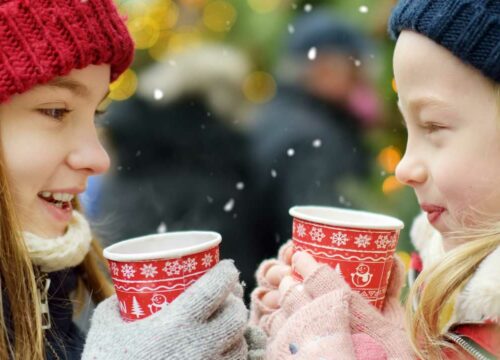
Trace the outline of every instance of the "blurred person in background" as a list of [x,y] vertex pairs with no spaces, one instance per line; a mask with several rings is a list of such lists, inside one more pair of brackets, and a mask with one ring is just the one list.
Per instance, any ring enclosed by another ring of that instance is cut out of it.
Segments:
[[246,105],[239,87],[249,68],[246,58],[235,50],[218,44],[203,44],[189,49],[177,56],[174,61],[155,64],[139,76],[139,86],[137,94],[129,100],[113,104],[108,111],[104,125],[113,161],[112,170],[93,191],[95,200],[89,211],[102,220],[101,213],[108,217],[96,224],[96,230],[107,245],[120,240],[157,232],[200,229],[217,231],[222,234],[221,256],[233,258],[249,288],[254,286],[253,272],[261,258],[252,242],[251,214],[248,208],[253,198],[249,180],[249,161],[247,143],[237,124]]
[[291,234],[291,219],[287,211],[292,205],[309,204],[339,206],[347,205],[337,187],[340,181],[350,177],[359,177],[367,174],[370,160],[362,142],[363,129],[376,125],[380,118],[380,106],[367,65],[373,57],[373,45],[360,31],[331,13],[330,9],[316,8],[311,12],[299,17],[293,27],[284,53],[278,64],[277,75],[277,93],[273,100],[260,108],[255,114],[250,131],[252,154],[256,167],[256,183],[260,193],[260,208],[256,211],[261,251],[267,257],[275,253],[279,243],[289,238]]

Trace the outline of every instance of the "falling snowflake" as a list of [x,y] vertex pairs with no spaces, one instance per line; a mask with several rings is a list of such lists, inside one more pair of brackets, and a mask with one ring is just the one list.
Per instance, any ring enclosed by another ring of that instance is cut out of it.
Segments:
[[183,262],[184,270],[184,271],[189,273],[195,270],[197,265],[197,263],[195,259],[193,258],[189,258]]
[[377,246],[377,248],[381,248],[385,249],[390,242],[389,236],[387,235],[379,235],[376,241],[375,242]]
[[315,139],[312,144],[313,147],[317,148],[321,147],[322,143],[321,139]]
[[233,198],[231,198],[224,206],[224,210],[225,212],[229,212],[233,210],[235,202]]
[[299,223],[297,227],[297,233],[299,237],[304,237],[306,234],[306,229],[304,225],[300,223]]
[[145,276],[146,278],[150,277],[154,278],[154,276],[158,273],[157,269],[158,268],[152,265],[154,264],[144,264],[141,268],[141,275]]
[[313,241],[321,242],[322,240],[325,236],[321,228],[312,227],[312,228],[309,234],[310,234]]
[[211,264],[213,260],[213,258],[211,254],[205,254],[202,260],[202,262],[203,266],[207,268],[210,267]]
[[370,244],[371,240],[371,236],[366,234],[359,234],[355,239],[355,243],[360,249],[361,247],[365,248]]
[[135,269],[130,265],[126,264],[122,266],[121,269],[123,276],[127,278],[131,278],[135,276]]
[[177,259],[174,261],[167,261],[165,264],[165,265],[162,270],[167,273],[167,275],[171,276],[174,275],[180,275],[182,272],[183,267],[182,266]]
[[311,47],[308,52],[308,56],[307,54],[309,60],[315,60],[317,56],[317,51],[316,47]]
[[295,154],[295,150],[293,148],[289,148],[287,151],[287,155],[290,157],[293,157]]
[[157,100],[158,100],[162,99],[164,95],[162,90],[160,89],[155,89],[154,92],[154,99]]
[[111,268],[111,270],[114,276],[118,276],[119,272],[119,271],[118,267],[116,263],[112,263]]
[[359,12],[364,13],[368,13],[369,9],[366,5],[363,5],[359,7]]
[[277,176],[277,171],[274,169],[272,169],[271,172],[271,176],[274,178],[278,177]]
[[238,182],[236,185],[236,189],[239,190],[243,190],[245,186],[246,185],[242,182]]
[[330,239],[332,240],[332,244],[334,244],[338,246],[345,245],[346,245],[347,241],[348,241],[347,236],[347,234],[343,233],[339,231],[340,232],[334,233],[333,233]]
[[304,9],[306,12],[310,12],[312,9],[313,8],[311,4],[305,4]]
[[288,27],[288,31],[291,35],[292,34],[295,32],[295,29],[293,25],[289,24]]

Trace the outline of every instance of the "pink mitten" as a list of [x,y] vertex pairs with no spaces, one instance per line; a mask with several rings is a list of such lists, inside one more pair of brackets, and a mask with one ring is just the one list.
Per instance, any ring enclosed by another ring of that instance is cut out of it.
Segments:
[[[270,358],[286,358],[285,354],[295,351],[297,355],[292,359],[317,357],[320,351],[328,359],[333,353],[336,358],[355,359],[359,355],[369,353],[371,359],[413,359],[413,353],[403,329],[400,326],[401,307],[397,295],[401,286],[404,271],[399,262],[395,262],[388,298],[390,300],[384,309],[383,314],[373,307],[360,295],[351,289],[337,273],[326,265],[319,265],[308,254],[296,257],[295,268],[305,279],[303,284],[295,284],[284,291],[280,309],[268,316],[262,327],[270,334],[270,344],[268,348]],[[337,352],[339,348],[344,352],[339,355]],[[366,358],[365,354],[360,358]]]
[[267,280],[266,275],[271,268],[275,266],[286,265],[291,265],[286,261],[288,260],[286,255],[290,250],[293,245],[292,241],[289,241],[280,247],[277,259],[269,259],[262,262],[259,267],[256,273],[257,287],[251,292],[250,317],[249,321],[251,325],[259,325],[263,317],[266,317],[278,309],[269,307],[263,299],[270,291],[275,291],[279,288],[272,284]]
[[[324,358],[347,359],[386,360],[385,350],[377,341],[365,334],[351,335],[350,317],[349,306],[351,290],[339,276],[326,265],[322,265],[312,274],[304,279],[304,283],[296,285],[288,289],[283,297],[281,309],[269,316],[265,329],[272,335],[266,353],[268,359],[289,359],[300,360]],[[324,294],[325,287],[330,287],[335,289]]]

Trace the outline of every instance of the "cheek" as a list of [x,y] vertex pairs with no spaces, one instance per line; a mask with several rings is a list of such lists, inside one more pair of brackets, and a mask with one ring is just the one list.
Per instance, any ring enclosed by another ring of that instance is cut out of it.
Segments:
[[477,210],[481,211],[496,212],[500,211],[500,190],[498,186],[498,179],[500,179],[500,150],[496,156],[487,156],[475,157],[470,155],[477,152],[455,152],[454,156],[448,157],[446,161],[440,161],[437,165],[434,172],[434,181],[436,186],[446,202],[447,207],[457,215],[461,214],[465,211]]
[[34,137],[27,137],[23,142],[12,139],[7,139],[3,141],[3,150],[8,181],[13,193],[14,199],[18,202],[24,202],[33,200],[37,193],[47,181],[54,172],[57,166],[58,159],[54,155],[54,148]]

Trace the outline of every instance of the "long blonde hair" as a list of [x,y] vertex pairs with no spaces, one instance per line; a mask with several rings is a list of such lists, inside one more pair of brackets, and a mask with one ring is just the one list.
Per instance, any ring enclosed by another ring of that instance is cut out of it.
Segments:
[[[454,295],[470,278],[484,259],[500,246],[500,223],[498,219],[484,222],[483,230],[471,229],[465,234],[459,235],[462,241],[467,240],[463,244],[445,254],[444,258],[438,263],[422,271],[410,290],[406,304],[406,323],[413,349],[421,359],[443,359],[443,349],[447,348],[454,352],[459,350],[447,340],[447,335],[440,321],[446,306]],[[500,85],[495,83],[494,87],[497,97],[500,120]],[[415,309],[413,304],[417,304]]]
[[[21,236],[21,228],[15,214],[13,200],[10,192],[4,167],[0,161],[0,273],[1,290],[0,297],[0,359],[20,359],[41,360],[45,358],[44,341],[39,303],[39,296],[36,283],[36,272],[31,262],[27,249]],[[97,303],[113,294],[113,287],[105,275],[106,267],[105,260],[102,255],[102,249],[97,240],[93,239],[91,245],[91,249],[79,267],[79,285],[77,293],[81,295],[86,291],[90,294],[93,300]],[[10,311],[9,315],[4,313],[4,302],[9,303]],[[77,200],[73,204],[75,209],[82,210]]]

